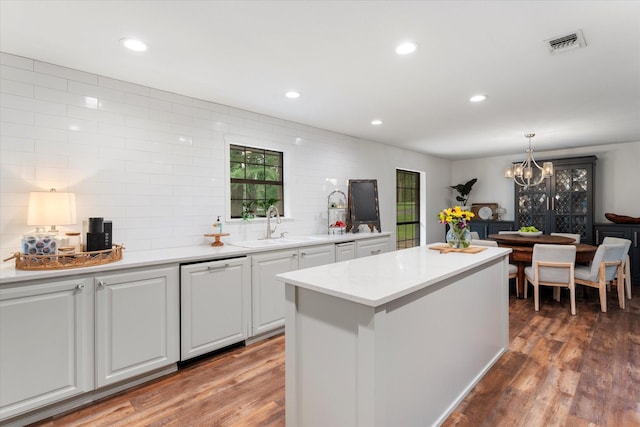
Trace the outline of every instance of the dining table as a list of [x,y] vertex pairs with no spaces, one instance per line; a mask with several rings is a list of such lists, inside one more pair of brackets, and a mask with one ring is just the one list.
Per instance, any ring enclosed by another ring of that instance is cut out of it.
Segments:
[[524,295],[525,277],[524,270],[526,266],[530,265],[532,261],[533,247],[536,244],[557,244],[561,245],[572,244],[576,247],[576,263],[583,263],[587,264],[591,262],[597,249],[597,246],[581,243],[575,243],[574,239],[569,237],[544,234],[536,236],[524,236],[517,234],[505,234],[491,234],[487,236],[488,239],[497,241],[499,247],[510,247],[512,251],[509,257],[509,261],[517,266],[517,292],[518,298],[523,299]]

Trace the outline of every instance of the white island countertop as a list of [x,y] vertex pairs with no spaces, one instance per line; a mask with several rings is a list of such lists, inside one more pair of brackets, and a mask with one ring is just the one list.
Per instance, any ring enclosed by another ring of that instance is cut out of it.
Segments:
[[428,247],[443,243],[434,243],[427,246],[416,247],[348,261],[284,273],[277,275],[279,280],[296,286],[373,307],[377,307],[466,271],[473,269],[494,260],[499,260],[512,251],[508,248],[488,247],[484,251],[477,253],[442,253]]

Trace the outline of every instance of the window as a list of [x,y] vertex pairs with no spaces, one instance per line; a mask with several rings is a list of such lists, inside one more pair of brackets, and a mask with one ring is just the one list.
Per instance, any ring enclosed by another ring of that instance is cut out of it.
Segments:
[[237,145],[230,145],[230,196],[231,218],[251,218],[255,216],[265,216],[267,208],[272,204],[277,207],[281,215],[284,215],[283,184],[283,153],[276,151]]
[[416,172],[406,171],[397,169],[396,174],[396,215],[397,219],[396,232],[396,243],[397,249],[401,249],[408,248],[420,245],[420,173]]

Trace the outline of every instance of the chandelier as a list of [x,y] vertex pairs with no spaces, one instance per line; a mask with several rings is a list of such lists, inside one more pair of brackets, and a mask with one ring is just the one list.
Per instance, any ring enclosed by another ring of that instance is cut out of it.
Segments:
[[[513,179],[515,183],[523,187],[535,186],[539,184],[545,179],[550,178],[553,174],[553,166],[552,162],[544,162],[542,167],[535,160],[533,156],[533,149],[531,144],[531,140],[536,134],[531,133],[524,136],[528,139],[528,147],[526,150],[526,157],[523,162],[506,168],[504,176],[509,179]],[[534,167],[541,173],[534,179]]]

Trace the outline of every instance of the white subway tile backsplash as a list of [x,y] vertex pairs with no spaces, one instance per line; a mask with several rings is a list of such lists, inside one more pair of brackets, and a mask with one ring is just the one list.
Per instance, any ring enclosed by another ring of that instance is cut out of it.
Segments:
[[40,73],[63,78],[94,85],[98,85],[98,75],[89,73],[44,62],[38,61],[34,61],[34,71]]
[[185,96],[162,90],[151,88],[150,91],[150,97],[171,102],[185,105],[189,106],[193,105],[193,98]]
[[212,121],[223,124],[229,126],[238,126],[241,130],[244,125],[245,119],[238,116],[234,116],[229,114],[224,114],[216,112],[212,112]]
[[150,88],[133,83],[131,83],[103,76],[98,76],[98,85],[102,87],[119,90],[128,94],[142,95],[143,96],[148,97],[150,93]]
[[108,136],[126,138],[149,139],[149,130],[142,128],[134,128],[123,125],[114,124],[110,123],[98,123],[98,132],[103,135]]
[[35,125],[40,127],[44,127],[58,129],[69,130],[69,120],[66,116],[52,115],[45,114],[39,113],[35,113]]
[[97,108],[97,99],[95,98],[53,89],[36,86],[34,95],[35,99],[40,100],[59,103],[63,104],[89,108]]
[[30,139],[35,137],[37,130],[32,126],[20,123],[16,123],[4,122],[0,128],[0,136],[5,136],[23,138],[28,138]]
[[120,124],[120,125],[124,124],[125,117],[124,114],[110,112],[102,110],[93,109],[81,107],[73,106],[68,106],[67,111],[67,115],[70,117],[98,121],[107,123]]
[[[0,95],[0,106],[9,108],[13,108],[23,110],[34,112],[39,112],[51,114],[64,115],[66,111],[66,105],[58,103],[36,100],[30,97],[16,96],[9,94],[3,94]],[[1,86],[0,90],[2,90]]]
[[34,124],[34,113],[29,111],[13,109],[9,108],[0,108],[0,120],[3,122],[23,124]]
[[196,107],[205,109],[210,111],[224,114],[228,114],[230,107],[220,104],[208,101],[197,99],[193,99],[193,106]]
[[[69,187],[69,178],[67,171],[66,159],[62,156],[55,156],[51,159],[44,156],[39,156],[35,163],[35,183],[39,188],[44,189],[56,188],[57,189]],[[33,189],[29,191],[38,191]]]
[[3,79],[0,79],[0,91],[5,94],[20,96],[29,98],[33,98],[34,94],[34,86],[30,84],[9,80],[2,75]]
[[177,165],[173,165],[173,175],[188,175],[193,176],[197,178],[205,178],[211,175],[211,168],[203,167],[189,166]]
[[33,71],[34,67],[34,61],[31,59],[2,52],[0,52],[0,64],[4,65],[11,66]]
[[196,107],[187,106],[180,104],[172,104],[172,111],[177,114],[185,115],[194,118],[198,118],[206,120],[210,120],[212,115],[211,111],[209,110]]
[[39,126],[35,126],[33,130],[35,140],[36,139],[47,140],[61,142],[66,142],[68,139],[68,130],[57,129]]
[[[19,244],[19,236],[30,228],[25,225],[26,193],[38,189],[67,188],[76,193],[79,228],[83,220],[91,216],[101,216],[114,220],[114,241],[125,244],[128,251],[175,247],[183,245],[209,245],[212,241],[204,237],[217,215],[223,215],[226,229],[236,239],[262,237],[265,225],[262,220],[249,224],[224,218],[227,208],[226,147],[229,142],[287,151],[289,158],[286,166],[288,179],[287,202],[296,217],[284,223],[283,228],[291,232],[307,233],[323,231],[322,214],[326,215],[326,197],[336,187],[346,191],[347,178],[395,178],[395,159],[405,156],[403,150],[383,149],[377,144],[232,107],[38,61],[2,54],[0,97],[2,128],[0,132],[0,256],[12,252]],[[389,207],[382,218],[392,227],[393,194],[387,196]],[[415,154],[411,167],[418,170],[428,157]],[[437,178],[432,185],[445,188],[449,178]]]
[[5,137],[0,138],[0,152],[4,153],[8,153],[13,151],[22,152],[20,151],[29,152],[34,152],[34,140],[16,137],[3,136]]
[[[58,156],[69,156],[71,153],[69,144],[65,141],[62,142],[58,141],[47,141],[36,139],[34,145],[37,156],[42,154],[47,155],[51,154]],[[67,163],[66,158],[65,160],[65,166]]]
[[55,77],[19,68],[4,65],[0,65],[0,75],[4,79],[31,85],[48,87],[54,89],[63,90],[67,90],[67,80],[62,78]]
[[99,99],[98,104],[98,108],[99,110],[117,114],[125,115],[134,116],[138,118],[149,118],[149,109],[145,107],[141,107],[129,104],[123,102],[105,99]]

